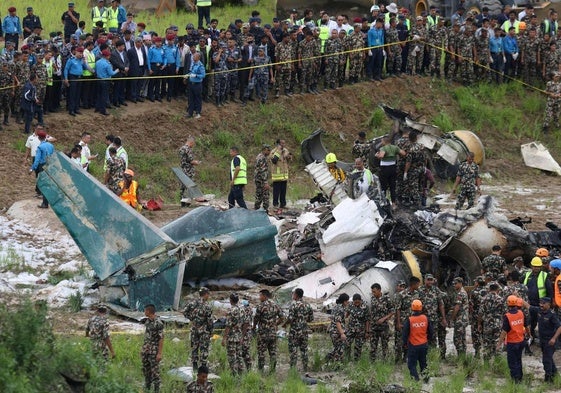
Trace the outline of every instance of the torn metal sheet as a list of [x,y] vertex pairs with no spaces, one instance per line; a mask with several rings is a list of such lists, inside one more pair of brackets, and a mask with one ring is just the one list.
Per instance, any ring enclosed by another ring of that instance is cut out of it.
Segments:
[[277,298],[287,301],[291,299],[292,291],[297,288],[303,289],[305,297],[317,299],[326,298],[332,294],[342,285],[352,279],[342,262],[337,262],[280,286],[275,291]]
[[546,147],[541,142],[532,142],[527,144],[521,145],[521,152],[526,166],[553,173],[561,177],[561,166],[555,161]]
[[368,198],[365,194],[356,199],[347,198],[333,209],[332,214],[335,220],[323,233],[319,243],[322,251],[322,260],[328,265],[341,260],[347,256],[354,254],[361,251],[373,241],[377,234],[384,220],[378,211],[376,203]]
[[457,262],[465,271],[470,281],[473,282],[477,276],[481,275],[481,262],[478,256],[470,246],[455,237],[451,237],[440,247],[440,254],[448,256]]
[[[323,144],[321,137],[325,131],[321,129],[317,129],[308,137],[301,143],[301,154],[304,161],[306,165],[316,162],[322,162],[325,158],[325,157],[329,152]],[[351,172],[354,168],[354,163],[347,163],[342,161],[338,161],[337,165],[346,172]]]
[[226,211],[219,211],[212,207],[199,207],[161,228],[163,232],[179,243],[189,243],[201,241],[211,242],[220,246],[222,253],[213,259],[195,255],[188,261],[185,272],[184,280],[196,280],[212,278],[243,277],[260,270],[268,269],[280,261],[276,252],[275,237],[277,230],[264,211],[254,211],[246,209],[230,209]]
[[348,198],[345,188],[345,184],[336,181],[329,171],[327,165],[324,161],[318,162],[320,163],[313,162],[307,165],[306,170],[312,177],[312,178],[318,187],[331,202],[336,205]]
[[184,173],[181,168],[174,167],[172,170],[176,176],[185,187],[186,189],[186,196],[192,199],[200,198],[204,198],[204,196],[195,182]]
[[[118,315],[140,322],[146,319],[144,311],[136,311],[117,305],[113,303],[104,303],[102,304]],[[188,324],[189,320],[183,316],[182,312],[172,311],[158,311],[158,316],[165,322],[171,322],[181,324]]]

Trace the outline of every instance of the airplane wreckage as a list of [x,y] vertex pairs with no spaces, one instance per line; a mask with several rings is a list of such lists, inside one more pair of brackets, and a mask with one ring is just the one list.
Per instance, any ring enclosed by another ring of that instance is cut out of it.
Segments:
[[[197,207],[183,216],[160,228],[129,207],[92,176],[75,165],[61,152],[53,153],[38,180],[39,187],[93,269],[102,300],[132,310],[142,310],[145,304],[154,303],[159,310],[178,310],[183,282],[233,277],[245,277],[269,285],[278,286],[276,293],[280,300],[288,301],[293,288],[301,287],[309,298],[324,299],[328,307],[340,292],[361,293],[365,299],[370,299],[370,285],[377,281],[385,292],[393,293],[398,281],[431,272],[442,286],[448,286],[454,277],[461,274],[470,284],[481,271],[480,261],[495,244],[500,244],[508,260],[520,255],[531,256],[537,247],[561,248],[561,230],[551,223],[547,223],[548,231],[527,232],[519,219],[511,221],[496,212],[493,199],[489,196],[480,197],[477,205],[468,210],[439,212],[437,204],[426,210],[410,211],[389,209],[387,199],[382,197],[376,176],[368,193],[359,196],[355,191],[352,175],[348,185],[336,183],[323,160],[327,152],[321,141],[322,130],[318,130],[302,143],[302,155],[308,172],[322,192],[312,199],[307,211],[297,216],[278,219],[269,216],[264,212],[237,208],[223,211],[207,206]],[[482,165],[484,158],[483,144],[471,131],[441,132],[437,127],[417,122],[404,112],[383,105],[384,112],[394,120],[393,137],[406,127],[416,130],[437,175],[443,178],[454,178],[459,164],[470,150],[474,152],[476,162]],[[179,171],[173,170],[194,197],[202,195],[194,183]],[[376,150],[381,137],[371,141],[372,151]],[[350,171],[351,164],[339,163],[345,170]]]

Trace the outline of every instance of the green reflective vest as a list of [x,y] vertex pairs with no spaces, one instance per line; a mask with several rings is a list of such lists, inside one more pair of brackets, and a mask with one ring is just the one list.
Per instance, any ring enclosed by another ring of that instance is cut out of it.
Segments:
[[45,62],[46,67],[47,71],[47,80],[46,85],[48,86],[52,86],[53,84],[53,64],[54,62],[52,58],[50,60]]
[[247,167],[246,160],[240,155],[238,155],[233,158],[239,158],[240,162],[240,169],[235,179],[234,178],[235,167],[234,164],[234,159],[232,159],[231,164],[231,179],[233,179],[234,183],[234,185],[246,185],[247,183]]
[[107,28],[110,29],[119,29],[118,16],[119,11],[117,7],[117,9],[109,8],[106,13],[107,17]]
[[105,27],[107,20],[107,9],[103,8],[103,13],[97,6],[92,9],[92,21],[95,27],[95,23],[99,21],[102,21]]
[[[84,58],[89,66],[92,70],[95,70],[95,65],[96,59],[95,54],[94,54],[90,51],[84,50]],[[82,75],[85,76],[89,76],[93,75],[91,71],[88,70],[90,69],[86,69],[82,71]]]
[[328,27],[326,26],[320,26],[320,30],[319,37],[321,45],[321,54],[324,54],[326,41],[328,40],[330,36],[330,32]]
[[[540,271],[537,278],[537,283],[539,299],[547,296],[546,285],[545,285],[547,278],[547,273]],[[524,284],[526,286],[532,273],[532,272],[527,272],[525,277]]]
[[437,24],[439,20],[439,16],[438,15],[432,16],[433,15],[428,15],[427,18],[427,22],[428,28],[429,28]]
[[212,2],[212,0],[197,0],[196,5],[200,7],[207,7],[211,6]]

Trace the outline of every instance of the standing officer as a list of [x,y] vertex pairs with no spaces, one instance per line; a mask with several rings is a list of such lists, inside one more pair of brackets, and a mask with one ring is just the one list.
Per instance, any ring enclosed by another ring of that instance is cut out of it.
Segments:
[[421,313],[423,308],[423,304],[420,300],[416,299],[411,304],[412,315],[407,318],[403,326],[402,334],[403,346],[407,348],[407,364],[411,377],[418,381],[420,380],[417,368],[417,362],[420,367],[420,372],[424,377],[424,381],[427,382],[429,377],[425,373],[427,365],[428,342],[431,338],[433,334],[433,328],[427,316]]
[[466,328],[469,323],[469,302],[467,293],[463,287],[463,279],[460,277],[455,277],[453,281],[456,293],[452,311],[451,320],[453,324],[454,332],[453,341],[458,355],[466,355]]
[[362,351],[362,347],[366,339],[366,335],[370,330],[370,311],[367,305],[363,301],[360,294],[353,294],[352,303],[348,309],[349,316],[346,334],[348,339],[346,347],[348,356],[351,355],[353,343],[354,341],[354,355],[353,359],[357,361],[360,359]]
[[200,365],[204,367],[208,367],[208,359],[210,343],[210,339],[212,332],[213,325],[212,316],[212,310],[209,304],[209,289],[202,286],[199,290],[199,299],[192,302],[187,305],[183,312],[184,316],[190,320],[191,324],[191,358],[193,366],[193,370],[197,370]]
[[242,341],[244,317],[240,308],[238,305],[239,299],[238,294],[232,293],[229,298],[231,307],[226,318],[226,325],[223,336],[222,345],[226,347],[229,366],[233,375],[237,375],[241,374],[243,370],[242,349]]
[[187,117],[191,117],[200,118],[202,109],[203,82],[206,75],[205,66],[201,60],[201,52],[195,52],[192,56],[192,60],[188,75],[189,77],[189,91]]
[[24,38],[26,38],[30,36],[36,28],[42,28],[41,22],[39,17],[33,13],[33,7],[27,7],[27,14],[23,19],[23,34]]
[[64,38],[66,44],[70,41],[70,38],[75,32],[78,28],[78,24],[80,19],[80,14],[75,11],[74,8],[75,5],[74,2],[68,2],[68,10],[63,13],[61,17],[61,21],[64,26],[63,31],[64,29]]
[[[35,172],[37,178],[39,175],[39,173],[43,171],[43,167],[47,162],[47,158],[54,153],[54,147],[51,143],[47,141],[47,135],[45,131],[38,131],[37,135],[40,141],[40,143],[37,149],[34,161],[30,169],[29,173]],[[37,207],[41,208],[48,208],[48,202],[44,194],[42,204]]]
[[148,51],[148,66],[149,74],[153,77],[149,79],[148,90],[148,97],[151,102],[157,101],[162,102],[161,96],[163,79],[157,77],[162,76],[167,65],[167,59],[165,55],[165,51],[162,47],[162,37],[154,37],[154,45]]
[[264,369],[265,357],[266,352],[269,352],[270,362],[270,367],[269,371],[273,372],[276,368],[277,354],[277,325],[283,320],[283,314],[279,306],[270,300],[271,296],[270,290],[264,289],[260,291],[260,303],[257,307],[253,323],[253,327],[257,332],[258,369],[262,371]]
[[435,330],[439,328],[439,324],[443,326],[443,330],[438,329],[438,334],[435,333],[429,341],[431,347],[436,348],[437,344],[437,335],[438,335],[438,345],[440,349],[441,356],[446,354],[445,334],[440,334],[441,331],[446,332],[447,323],[444,302],[445,293],[438,288],[433,275],[427,274],[425,277],[425,285],[420,288],[421,295],[423,299],[423,304],[427,315],[432,326]]
[[499,339],[496,345],[497,351],[500,351],[506,337],[507,360],[510,371],[510,376],[516,384],[521,383],[523,375],[522,362],[522,354],[525,343],[525,334],[529,334],[529,330],[526,325],[524,314],[517,306],[518,298],[511,294],[507,299],[508,312],[503,316],[502,329]]
[[292,155],[285,146],[285,140],[281,139],[277,139],[275,148],[271,152],[272,173],[273,193],[273,206],[277,209],[276,213],[281,214],[283,209],[286,207],[286,200],[287,184],[289,175],[288,162],[292,159]]
[[147,319],[145,321],[145,330],[144,341],[141,352],[142,365],[142,369],[145,380],[145,390],[150,392],[152,385],[155,392],[159,392],[161,383],[160,367],[160,363],[162,359],[162,355],[164,335],[164,325],[160,318],[156,315],[156,309],[153,304],[149,304],[144,307],[144,312]]
[[12,6],[13,7],[8,8],[8,15],[4,19],[2,25],[2,30],[4,33],[4,38],[6,42],[10,41],[14,43],[15,49],[17,51],[20,38],[23,38],[22,33],[22,27],[20,22],[20,18],[16,14],[16,8]]
[[[192,180],[194,180],[195,174],[195,167],[201,163],[199,160],[195,160],[193,149],[195,145],[195,139],[193,136],[189,136],[186,141],[184,145],[179,149],[180,164],[182,171]],[[183,198],[186,188],[182,183],[180,194],[181,199]]]
[[80,114],[79,108],[81,92],[81,86],[78,79],[82,78],[83,70],[93,71],[87,64],[83,58],[84,49],[81,47],[75,48],[74,56],[67,60],[63,73],[64,77],[64,84],[68,87],[67,96],[67,109],[70,115],[73,116]]
[[263,205],[263,209],[267,212],[269,207],[269,201],[270,197],[269,193],[270,187],[268,183],[269,175],[269,165],[268,156],[270,155],[271,149],[269,145],[263,145],[262,151],[259,154],[256,159],[254,174],[255,188],[255,202],[254,209],[257,210]]
[[309,332],[308,323],[313,322],[313,312],[311,306],[302,300],[304,292],[301,288],[296,288],[294,291],[292,296],[293,302],[290,306],[287,319],[284,325],[290,324],[288,343],[290,359],[290,367],[294,369],[297,365],[298,351],[300,349],[303,370],[307,372],[308,366],[308,338]]
[[530,308],[530,329],[533,337],[536,337],[535,330],[538,320],[538,315],[539,299],[545,297],[552,298],[553,292],[553,288],[551,280],[548,279],[548,273],[543,271],[542,270],[543,263],[541,257],[534,257],[531,261],[531,271],[526,273],[523,283],[528,289],[528,297],[530,305],[535,306],[535,308]]
[[498,276],[507,272],[505,259],[501,255],[501,246],[497,244],[492,247],[492,253],[484,258],[482,262],[482,269],[481,273],[483,274],[489,272],[492,274],[494,280],[498,279]]
[[247,209],[243,193],[244,187],[247,183],[247,164],[245,159],[239,153],[239,149],[234,146],[230,148],[230,155],[232,158],[230,168],[230,191],[228,198],[229,208],[235,207],[235,203],[237,203],[239,207]]
[[461,184],[461,190],[458,196],[455,208],[459,210],[462,206],[467,197],[468,203],[467,210],[474,205],[476,188],[479,193],[480,191],[481,179],[479,176],[479,166],[473,162],[475,156],[473,152],[468,152],[466,161],[460,164],[453,188],[452,194],[456,194],[457,186]]
[[394,315],[393,304],[388,294],[382,294],[381,286],[378,282],[371,285],[371,295],[370,324],[370,357],[371,361],[376,360],[376,354],[379,343],[381,346],[381,358],[386,359],[388,352],[388,345],[390,334],[388,320]]
[[89,319],[86,329],[86,337],[89,337],[91,341],[93,353],[98,356],[100,355],[107,361],[110,352],[112,358],[114,358],[115,354],[109,333],[109,324],[106,315],[107,309],[103,306],[98,306],[96,314]]

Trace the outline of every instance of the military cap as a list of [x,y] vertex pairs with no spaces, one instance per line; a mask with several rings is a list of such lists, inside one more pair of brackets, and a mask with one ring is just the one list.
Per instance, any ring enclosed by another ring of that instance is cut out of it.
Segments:
[[425,276],[425,280],[434,280],[434,276],[431,274],[426,274]]
[[185,29],[194,29],[194,27],[193,23],[189,23],[187,24]]
[[83,53],[84,52],[84,48],[82,47],[78,47],[74,50],[79,53]]
[[159,37],[156,37],[152,40],[155,42],[162,42],[162,38],[158,36]]
[[33,11],[33,7],[27,7],[26,9],[29,13],[29,11]]
[[8,12],[16,12],[16,8],[12,6],[13,7],[10,7],[8,8]]
[[276,17],[274,18],[273,19],[274,24],[275,22],[279,22],[280,21],[279,18]]
[[463,284],[464,282],[463,278],[461,277],[457,277],[455,278],[454,278],[453,282],[454,284],[458,283]]
[[265,24],[264,27],[264,28],[268,29],[271,29],[272,26],[269,24]]
[[69,2],[68,5],[68,7],[74,7],[75,5],[75,3],[73,2]]

